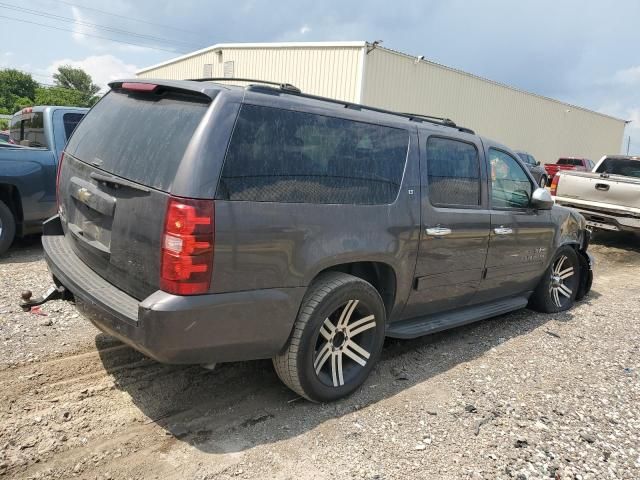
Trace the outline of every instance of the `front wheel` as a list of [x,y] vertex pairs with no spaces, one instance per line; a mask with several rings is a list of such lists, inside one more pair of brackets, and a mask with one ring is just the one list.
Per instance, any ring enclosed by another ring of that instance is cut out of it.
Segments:
[[540,281],[530,300],[530,306],[536,310],[547,313],[555,313],[568,310],[573,306],[580,286],[580,264],[577,254],[573,248],[569,246],[564,246],[559,249],[550,265]]
[[357,277],[339,272],[330,272],[320,276],[311,286],[304,299],[289,340],[282,352],[272,359],[277,375],[287,386],[300,395],[314,402],[326,402],[336,400],[353,392],[362,385],[380,356],[385,335],[385,308],[378,292],[371,284]]
[[0,200],[0,255],[7,251],[14,239],[16,226],[13,214],[9,208],[4,202]]
[[543,175],[540,180],[539,182],[539,186],[542,188],[544,188],[547,186],[548,182],[547,177]]

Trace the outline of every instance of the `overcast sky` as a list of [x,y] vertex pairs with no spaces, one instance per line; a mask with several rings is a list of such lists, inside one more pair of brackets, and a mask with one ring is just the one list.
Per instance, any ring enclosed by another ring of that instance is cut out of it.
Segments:
[[[383,40],[383,45],[523,89],[633,121],[625,133],[631,136],[631,153],[640,154],[640,57],[638,25],[640,18],[640,2],[636,0],[610,2],[591,0],[573,1],[459,0],[387,1],[369,0],[365,2],[288,0],[278,1],[239,0],[231,1],[184,0],[169,2],[146,0],[118,0],[102,1],[76,0],[0,0],[0,68],[11,67],[31,72],[38,81],[51,84],[51,74],[61,63],[84,67],[102,87],[111,79],[132,76],[136,70],[200,48],[223,42]],[[127,42],[119,43],[95,36]]]

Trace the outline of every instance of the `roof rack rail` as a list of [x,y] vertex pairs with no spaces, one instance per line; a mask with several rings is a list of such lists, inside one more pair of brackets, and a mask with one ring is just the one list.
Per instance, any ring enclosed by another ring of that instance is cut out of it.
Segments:
[[365,110],[407,118],[410,120],[418,120],[449,127],[455,128],[462,132],[473,134],[476,133],[472,130],[458,125],[450,119],[442,117],[410,113],[405,113],[344,101],[302,92],[299,88],[288,83],[284,83],[255,79],[224,77],[209,77],[205,78],[189,79],[189,81],[195,81],[199,82],[210,81],[229,81],[252,82],[259,84],[278,87],[282,91],[311,99],[323,101],[341,105],[347,108],[358,110]]
[[437,120],[449,126],[453,127],[457,127],[456,123],[451,120],[451,119],[443,117],[439,117],[435,116],[419,114],[414,113],[402,112],[401,114],[410,118],[411,119]]
[[427,121],[431,121],[436,120],[441,122],[445,125],[455,128],[461,132],[467,133],[475,135],[475,132],[471,129],[458,125],[449,118],[439,117],[428,115],[417,114],[411,113],[402,113],[402,115],[410,116],[410,119],[422,119]]
[[302,93],[300,89],[292,84],[275,82],[256,79],[241,78],[229,77],[207,77],[201,78],[188,79],[188,81],[193,81],[200,82],[211,81],[215,82],[224,81],[230,81],[249,82],[261,84],[277,86],[282,90],[298,93]]

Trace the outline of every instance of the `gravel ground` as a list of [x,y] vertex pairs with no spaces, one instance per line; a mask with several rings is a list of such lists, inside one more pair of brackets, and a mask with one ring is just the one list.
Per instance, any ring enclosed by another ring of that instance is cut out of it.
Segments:
[[591,247],[598,263],[593,293],[568,313],[547,316],[526,310],[413,341],[387,341],[382,360],[360,392],[334,404],[316,405],[303,401],[280,384],[268,361],[223,364],[211,373],[199,367],[162,366],[104,335],[78,316],[71,303],[58,301],[43,305],[44,316],[23,312],[16,306],[21,289],[45,289],[49,281],[37,238],[21,242],[0,260],[0,443],[0,478],[84,478],[225,479],[229,478],[320,479],[329,478],[384,479],[424,478],[443,479],[534,479],[541,478],[574,479],[640,478],[640,299],[640,245],[636,238],[599,234]]

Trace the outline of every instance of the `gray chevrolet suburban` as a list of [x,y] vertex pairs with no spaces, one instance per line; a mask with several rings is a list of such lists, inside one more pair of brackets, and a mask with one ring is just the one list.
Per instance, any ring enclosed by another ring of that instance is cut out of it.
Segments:
[[585,221],[576,211],[554,205],[548,191],[540,189],[516,153],[446,119],[399,113],[304,94],[288,84],[231,86],[218,82],[135,79],[110,83],[111,89],[86,116],[69,141],[58,172],[59,214],[46,222],[43,243],[46,260],[56,283],[72,293],[78,309],[103,332],[110,334],[162,363],[196,364],[270,358],[284,384],[311,401],[331,401],[351,393],[363,383],[380,356],[385,336],[410,339],[529,306],[545,313],[567,310],[590,290],[592,272]]

